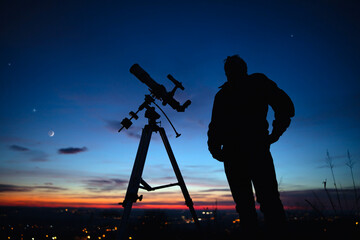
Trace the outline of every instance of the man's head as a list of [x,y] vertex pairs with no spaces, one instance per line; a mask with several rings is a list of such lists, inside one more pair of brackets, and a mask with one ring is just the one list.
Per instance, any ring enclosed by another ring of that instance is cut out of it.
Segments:
[[237,55],[232,55],[234,56],[228,56],[225,60],[224,68],[228,81],[230,82],[238,80],[247,76],[247,65],[245,61]]

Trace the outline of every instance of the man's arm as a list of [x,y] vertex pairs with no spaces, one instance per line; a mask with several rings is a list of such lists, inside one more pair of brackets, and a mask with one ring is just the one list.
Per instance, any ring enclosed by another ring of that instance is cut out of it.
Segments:
[[207,145],[208,143],[208,148],[213,157],[214,158],[220,161],[221,161],[221,154],[222,146],[220,133],[221,125],[221,100],[219,96],[219,94],[218,93],[215,97],[212,112],[211,122],[210,122],[207,134],[208,136],[208,140]]
[[268,96],[269,104],[274,111],[275,115],[275,119],[272,124],[273,128],[272,132],[269,137],[270,144],[276,142],[289,126],[291,122],[291,118],[295,116],[295,110],[294,105],[292,101],[288,95],[276,85],[273,81],[269,80],[268,85]]

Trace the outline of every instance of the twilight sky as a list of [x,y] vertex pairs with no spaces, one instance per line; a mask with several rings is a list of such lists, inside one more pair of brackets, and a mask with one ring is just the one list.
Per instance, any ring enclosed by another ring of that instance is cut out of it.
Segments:
[[[284,201],[289,207],[303,202],[308,193],[323,188],[322,182],[327,178],[329,188],[333,187],[331,172],[325,161],[327,149],[332,158],[337,185],[345,189],[353,186],[349,168],[345,165],[347,149],[356,163],[353,168],[356,184],[360,183],[360,49],[360,2],[347,0],[315,1],[183,1],[16,1],[4,0],[0,8],[0,205],[53,206],[108,206],[122,201],[135,157],[142,128],[146,122],[142,112],[129,130],[117,133],[121,121],[131,111],[136,111],[148,92],[147,87],[129,72],[130,66],[137,62],[159,83],[171,90],[174,85],[165,77],[170,73],[184,85],[185,91],[178,91],[175,97],[182,103],[189,98],[193,102],[184,113],[177,113],[170,106],[163,107],[182,137],[177,138],[165,118],[161,119],[196,208],[218,202],[224,206],[233,205],[222,164],[212,158],[207,149],[207,126],[210,120],[214,95],[226,80],[223,68],[224,58],[238,53],[247,63],[249,73],[262,72],[279,85],[292,99],[295,105],[296,114],[288,131],[271,148]],[[160,138],[156,133],[152,138],[143,176],[146,181],[153,185],[175,182],[175,178]],[[145,194],[143,202],[136,206],[169,207],[183,206],[183,200],[178,187]],[[235,104],[232,111],[242,111]],[[273,112],[269,110],[269,120],[272,121]]]

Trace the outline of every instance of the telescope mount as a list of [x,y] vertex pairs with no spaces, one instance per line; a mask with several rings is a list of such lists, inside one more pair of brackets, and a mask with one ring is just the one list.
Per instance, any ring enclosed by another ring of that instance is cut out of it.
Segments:
[[[130,127],[132,118],[136,119],[138,118],[137,113],[145,108],[145,116],[148,120],[148,124],[145,125],[142,132],[135,160],[129,182],[124,201],[120,203],[124,208],[118,235],[118,240],[123,240],[127,239],[127,227],[133,203],[137,203],[137,200],[142,201],[143,195],[138,195],[139,188],[149,191],[153,191],[174,186],[180,186],[185,202],[191,213],[193,220],[200,230],[200,224],[193,206],[193,202],[190,196],[171,147],[164,128],[159,126],[157,121],[161,116],[155,111],[155,107],[151,107],[150,104],[153,103],[157,106],[153,97],[149,95],[145,95],[145,99],[144,103],[140,105],[138,111],[135,113],[130,111],[131,119],[125,118],[121,122],[123,126],[119,131],[119,132],[125,127],[126,129]],[[148,150],[151,138],[153,132],[159,132],[178,182],[155,187],[152,187],[146,182],[142,178],[143,171]],[[181,135],[174,129],[177,135],[177,137]],[[167,116],[165,115],[168,120]]]

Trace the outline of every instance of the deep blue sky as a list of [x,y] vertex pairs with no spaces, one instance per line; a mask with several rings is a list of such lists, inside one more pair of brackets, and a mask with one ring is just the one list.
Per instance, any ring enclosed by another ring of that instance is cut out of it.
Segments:
[[[122,199],[131,170],[144,121],[143,114],[128,131],[117,133],[121,119],[141,104],[148,88],[129,73],[130,66],[138,62],[155,80],[171,89],[173,84],[165,78],[169,73],[184,84],[185,92],[178,91],[176,97],[181,103],[188,99],[194,103],[183,113],[178,113],[167,106],[165,110],[182,136],[177,139],[163,116],[162,121],[190,191],[195,194],[194,200],[210,201],[230,193],[222,191],[227,185],[222,165],[212,158],[207,149],[207,126],[210,120],[213,97],[226,79],[223,70],[223,61],[228,55],[239,54],[248,64],[249,73],[263,72],[293,99],[297,111],[292,124],[280,141],[271,147],[282,191],[321,188],[325,178],[332,187],[331,171],[324,166],[327,149],[333,158],[337,180],[344,188],[352,186],[349,169],[345,164],[347,149],[351,153],[353,160],[358,161],[360,157],[360,68],[360,22],[358,1],[223,1],[2,1],[0,8],[0,124],[0,184],[6,187],[1,191],[10,196],[9,191],[18,193],[19,187],[34,187],[45,186],[57,193],[90,197],[104,191]],[[162,182],[173,176],[159,137],[153,136],[144,176],[154,182]],[[355,180],[359,183],[360,163],[354,165]],[[24,192],[35,198],[40,193],[33,189]],[[56,133],[52,138],[48,134],[50,129]],[[233,111],[242,111],[234,105]],[[273,113],[269,111],[270,122]]]

